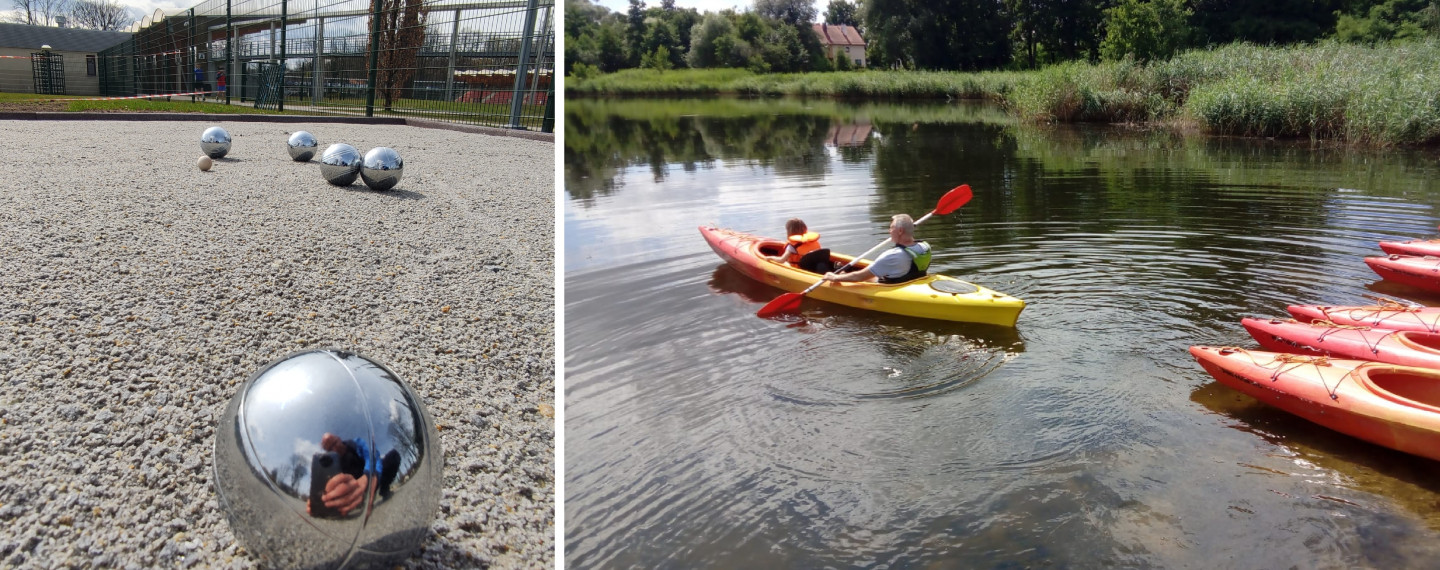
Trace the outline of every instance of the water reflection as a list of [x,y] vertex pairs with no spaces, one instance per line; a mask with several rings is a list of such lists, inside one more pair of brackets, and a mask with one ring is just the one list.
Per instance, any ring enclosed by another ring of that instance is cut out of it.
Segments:
[[1232,420],[1234,429],[1253,434],[1274,446],[1272,456],[1286,460],[1291,468],[1277,470],[1251,465],[1254,469],[1267,470],[1277,475],[1304,477],[1334,485],[1336,493],[1358,489],[1379,493],[1422,515],[1430,528],[1440,529],[1440,481],[1434,476],[1440,467],[1435,461],[1399,452],[1327,429],[1270,406],[1212,381],[1192,391],[1191,400]]

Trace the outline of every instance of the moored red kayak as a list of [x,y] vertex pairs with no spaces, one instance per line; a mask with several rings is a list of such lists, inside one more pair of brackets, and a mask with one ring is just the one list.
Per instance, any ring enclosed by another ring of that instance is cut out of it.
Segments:
[[1325,427],[1396,450],[1440,461],[1440,390],[1440,370],[1370,362],[1237,349],[1195,346],[1189,350],[1204,369],[1219,382],[1268,404]]
[[1396,304],[1373,306],[1348,306],[1292,305],[1287,307],[1287,311],[1294,317],[1302,322],[1326,321],[1341,325],[1364,326],[1394,330],[1405,330],[1427,332],[1440,332],[1440,308],[1416,307],[1409,307]]
[[1401,242],[1385,241],[1379,242],[1379,246],[1386,254],[1418,256],[1435,256],[1440,257],[1440,240],[1410,240]]
[[[1013,327],[1026,303],[1020,299],[948,276],[933,274],[901,284],[856,283],[826,283],[809,293],[807,297],[853,307],[895,314],[952,321],[983,323]],[[726,229],[702,226],[699,230],[713,250],[732,267],[755,280],[792,292],[799,292],[820,280],[823,275],[766,259],[762,255],[778,255],[784,248],[784,242]],[[849,262],[854,257],[832,253],[831,258],[837,265]],[[863,267],[869,260],[862,260],[854,267]]]
[[1268,351],[1327,356],[1346,359],[1365,360],[1410,366],[1416,366],[1440,369],[1440,334],[1427,332],[1386,330],[1367,327],[1339,326],[1331,324],[1307,323],[1291,320],[1244,318],[1241,322],[1245,329]]
[[1367,257],[1364,261],[1383,279],[1440,293],[1440,258],[1425,256],[1390,255],[1385,257]]

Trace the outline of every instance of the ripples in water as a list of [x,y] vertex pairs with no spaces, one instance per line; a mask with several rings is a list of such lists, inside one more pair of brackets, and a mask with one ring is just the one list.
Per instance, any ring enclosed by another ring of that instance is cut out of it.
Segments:
[[[1339,436],[1243,397],[1212,381],[1185,352],[1191,344],[1251,345],[1238,319],[1250,315],[1283,317],[1289,303],[1359,304],[1376,295],[1425,302],[1440,299],[1378,280],[1362,262],[1380,240],[1435,236],[1433,168],[1399,153],[1365,161],[1280,145],[1203,142],[1028,135],[989,125],[873,125],[883,138],[862,151],[801,148],[796,159],[738,158],[723,119],[690,118],[721,156],[696,168],[622,166],[604,192],[576,194],[566,207],[565,374],[567,567],[1049,566],[1200,567],[1245,559],[1244,566],[1422,567],[1440,553],[1440,489],[1432,463]],[[781,293],[725,267],[693,229],[706,223],[773,236],[791,215],[801,215],[833,250],[857,253],[884,239],[893,212],[922,213],[959,181],[973,185],[973,203],[923,225],[918,234],[937,248],[933,270],[1020,297],[1030,303],[1013,329],[907,319],[808,300],[798,315],[760,320],[753,312]],[[788,122],[783,140],[821,143],[830,118]],[[732,130],[756,140],[753,124]]]

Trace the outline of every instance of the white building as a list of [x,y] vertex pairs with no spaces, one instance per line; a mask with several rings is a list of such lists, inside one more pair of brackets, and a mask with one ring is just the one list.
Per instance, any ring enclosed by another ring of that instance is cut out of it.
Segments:
[[45,52],[42,46],[50,46],[49,53],[60,57],[63,64],[63,81],[63,95],[100,95],[98,52],[130,39],[131,33],[6,23],[0,23],[0,92],[35,93],[37,81],[32,54]]

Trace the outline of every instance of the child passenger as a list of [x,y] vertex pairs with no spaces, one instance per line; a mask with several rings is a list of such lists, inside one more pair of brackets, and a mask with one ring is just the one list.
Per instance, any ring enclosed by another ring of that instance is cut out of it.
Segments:
[[[817,232],[809,231],[807,225],[798,218],[791,218],[786,223],[787,244],[785,249],[780,255],[766,258],[818,273],[824,273],[831,270],[833,265],[829,258],[829,250],[821,247],[819,241],[820,236]],[[825,253],[805,257],[809,254],[822,251]]]

